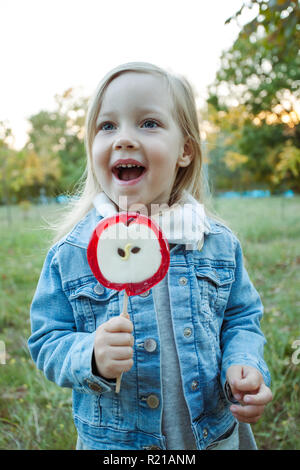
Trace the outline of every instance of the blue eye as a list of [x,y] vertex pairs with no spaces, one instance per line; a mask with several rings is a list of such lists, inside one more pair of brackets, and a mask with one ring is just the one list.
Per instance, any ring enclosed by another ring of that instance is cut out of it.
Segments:
[[101,124],[99,127],[100,130],[109,131],[113,129],[114,127],[114,125],[113,124],[109,122],[104,122],[106,123]]
[[144,127],[149,128],[153,128],[158,127],[158,123],[156,121],[152,120],[146,120],[143,124]]

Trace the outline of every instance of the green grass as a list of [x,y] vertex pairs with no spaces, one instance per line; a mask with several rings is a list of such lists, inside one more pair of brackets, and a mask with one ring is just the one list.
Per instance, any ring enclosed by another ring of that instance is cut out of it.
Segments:
[[75,449],[76,433],[71,414],[71,390],[63,389],[45,379],[42,373],[37,370],[30,357],[27,347],[27,339],[30,333],[29,307],[32,299],[51,235],[49,231],[44,229],[45,224],[43,220],[45,211],[49,219],[56,216],[58,207],[50,206],[49,208],[39,207],[32,207],[28,214],[14,207],[11,214],[12,222],[8,223],[9,219],[6,209],[1,206],[0,211],[1,237],[0,258],[0,340],[5,341],[6,355],[6,365],[0,365],[0,449]]
[[[29,308],[51,236],[50,232],[44,229],[43,216],[51,219],[59,217],[56,206],[43,207],[32,207],[27,213],[16,207],[11,208],[11,222],[6,208],[0,207],[1,242],[0,249],[0,341],[5,342],[6,354],[6,365],[0,363],[0,449],[75,449],[76,433],[71,414],[71,390],[61,388],[45,379],[42,373],[37,370],[30,357],[27,347],[27,339],[30,333]],[[241,241],[248,271],[253,282],[260,293],[265,307],[265,314],[261,325],[267,340],[265,358],[271,371],[273,400],[266,408],[262,419],[252,427],[260,449],[300,449],[300,385],[299,380],[300,364],[292,364],[293,343],[300,338],[299,308],[300,304],[300,198],[288,199],[272,198],[253,200],[216,200],[216,208],[221,216],[235,232]]]

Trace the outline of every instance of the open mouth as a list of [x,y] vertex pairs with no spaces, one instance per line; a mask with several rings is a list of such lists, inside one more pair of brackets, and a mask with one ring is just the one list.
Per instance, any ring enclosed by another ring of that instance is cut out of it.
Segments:
[[137,179],[140,178],[145,171],[145,167],[141,166],[142,165],[132,164],[127,163],[125,164],[119,164],[113,167],[112,170],[113,173],[119,181],[132,181]]

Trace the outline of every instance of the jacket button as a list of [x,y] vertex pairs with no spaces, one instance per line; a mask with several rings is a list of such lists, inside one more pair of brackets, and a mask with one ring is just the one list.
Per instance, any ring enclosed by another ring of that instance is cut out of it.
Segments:
[[144,342],[144,349],[148,352],[152,352],[156,350],[157,344],[155,340],[151,338],[147,338]]
[[202,239],[203,240],[198,241],[197,246],[198,251],[201,251],[204,243],[204,235]]
[[150,292],[150,290],[149,290],[145,292],[140,294],[140,297],[145,297],[149,296]]
[[101,295],[104,293],[104,287],[99,283],[95,285],[94,289],[93,289],[96,294]]
[[188,281],[186,277],[181,277],[179,280],[179,284],[183,286],[184,286],[186,285]]
[[159,446],[153,445],[149,445],[151,446],[147,446],[142,449],[146,450],[162,450]]
[[96,392],[101,392],[103,391],[103,387],[100,385],[94,382],[87,380],[87,384],[90,389]]
[[202,432],[204,438],[206,438],[208,435],[208,431],[205,427],[203,430],[203,434]]
[[184,330],[184,336],[187,338],[191,336],[192,334],[192,329],[188,327],[187,326]]
[[199,386],[199,382],[195,380],[193,380],[191,384],[191,388],[193,391],[197,390],[198,386]]
[[156,395],[152,394],[150,394],[147,398],[146,400],[147,404],[150,408],[155,409],[159,406],[159,399]]

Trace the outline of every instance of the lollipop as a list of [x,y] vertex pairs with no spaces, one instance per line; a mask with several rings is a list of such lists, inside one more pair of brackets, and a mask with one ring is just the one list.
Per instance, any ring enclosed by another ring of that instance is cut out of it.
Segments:
[[[128,317],[127,308],[128,296],[137,295],[144,293],[163,279],[168,271],[170,260],[169,245],[159,226],[149,218],[136,212],[123,212],[101,220],[93,232],[87,251],[87,258],[92,271],[97,280],[106,287],[120,291],[125,289],[122,316]],[[116,394],[120,391],[121,375],[116,381]]]

